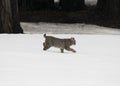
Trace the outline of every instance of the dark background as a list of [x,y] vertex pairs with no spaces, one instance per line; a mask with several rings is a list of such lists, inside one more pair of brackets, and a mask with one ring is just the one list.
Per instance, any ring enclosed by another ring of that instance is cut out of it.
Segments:
[[97,5],[85,5],[85,1],[83,0],[61,0],[57,3],[54,2],[54,0],[19,0],[19,5],[20,21],[27,22],[48,22],[71,23],[80,23],[95,24],[110,27],[115,27],[119,28],[120,26],[120,15],[119,17],[120,11],[120,1],[118,0],[97,0],[99,1],[95,4]]

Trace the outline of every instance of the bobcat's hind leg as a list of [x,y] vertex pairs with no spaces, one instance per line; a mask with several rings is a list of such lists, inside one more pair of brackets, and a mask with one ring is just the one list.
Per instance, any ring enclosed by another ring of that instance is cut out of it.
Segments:
[[52,46],[50,46],[44,42],[43,45],[43,50],[46,50],[50,48]]

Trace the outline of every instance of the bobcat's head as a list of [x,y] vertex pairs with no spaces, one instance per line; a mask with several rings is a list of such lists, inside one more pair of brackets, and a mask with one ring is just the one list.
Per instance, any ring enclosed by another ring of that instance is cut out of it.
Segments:
[[72,45],[76,45],[76,41],[74,37],[72,37],[70,38],[71,42]]

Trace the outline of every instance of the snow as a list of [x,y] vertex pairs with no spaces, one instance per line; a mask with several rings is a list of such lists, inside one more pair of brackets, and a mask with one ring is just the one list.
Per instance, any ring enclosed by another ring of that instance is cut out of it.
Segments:
[[96,5],[98,0],[85,0],[85,3],[88,5]]
[[34,23],[24,23],[26,22],[22,23],[24,22],[21,23],[23,30],[24,28],[25,33],[40,34],[46,33],[59,34],[91,34],[106,35],[112,35],[110,34],[115,35],[120,35],[120,29],[112,28],[103,27],[95,25],[85,24],[84,23],[82,24],[77,23],[73,24],[69,24],[53,23],[46,23],[42,22]]
[[1,34],[0,37],[0,86],[120,86],[120,52],[119,54],[120,48],[120,35],[91,35],[69,34],[47,34],[53,36],[62,38],[75,37],[76,41],[77,41],[77,45],[71,47],[77,51],[77,53],[74,53],[69,51],[65,51],[65,53],[60,53],[60,50],[56,48],[51,48],[47,51],[43,51],[42,49],[43,49],[42,43],[44,42],[43,34],[17,34],[19,35],[13,34]]
[[[111,28],[102,27],[94,25],[78,24],[72,24],[48,23],[23,23],[22,21],[21,25],[24,30],[25,34],[0,34],[0,86],[120,86],[120,34],[120,30]],[[47,33],[47,35],[49,35],[61,38],[66,38],[75,37],[77,44],[74,46],[70,46],[78,52],[75,53],[69,51],[65,51],[65,53],[60,53],[60,50],[57,48],[51,48],[47,51],[43,51],[43,44],[44,40],[43,33]]]

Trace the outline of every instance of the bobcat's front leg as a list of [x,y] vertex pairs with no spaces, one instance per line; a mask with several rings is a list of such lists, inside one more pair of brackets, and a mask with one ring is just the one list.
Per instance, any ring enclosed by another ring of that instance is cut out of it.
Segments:
[[64,49],[61,49],[61,53],[64,53]]
[[71,51],[75,53],[76,51],[73,49],[69,47],[65,48],[66,50]]

